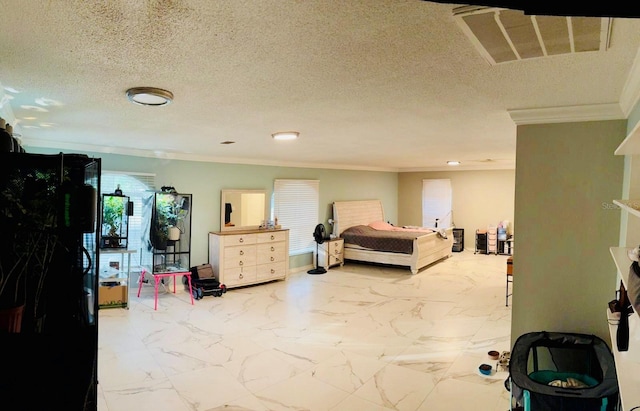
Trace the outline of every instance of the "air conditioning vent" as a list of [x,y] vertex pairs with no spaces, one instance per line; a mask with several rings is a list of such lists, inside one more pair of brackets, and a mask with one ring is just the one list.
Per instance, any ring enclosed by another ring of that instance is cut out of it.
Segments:
[[481,54],[493,65],[512,61],[591,51],[604,51],[608,49],[611,30],[612,18],[545,16],[526,15],[523,11],[506,9],[472,6],[455,7],[453,11],[454,18]]

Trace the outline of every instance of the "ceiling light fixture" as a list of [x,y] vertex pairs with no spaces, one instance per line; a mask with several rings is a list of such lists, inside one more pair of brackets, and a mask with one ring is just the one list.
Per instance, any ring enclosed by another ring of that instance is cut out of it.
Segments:
[[294,140],[298,138],[299,136],[299,132],[291,131],[287,131],[289,132],[277,132],[272,134],[273,139],[278,140]]
[[447,164],[450,166],[455,166],[460,165],[460,162],[458,161],[447,161]]
[[134,87],[136,88],[131,88],[126,91],[126,95],[131,102],[141,105],[148,106],[163,106],[172,102],[173,98],[173,93],[163,89],[151,87]]

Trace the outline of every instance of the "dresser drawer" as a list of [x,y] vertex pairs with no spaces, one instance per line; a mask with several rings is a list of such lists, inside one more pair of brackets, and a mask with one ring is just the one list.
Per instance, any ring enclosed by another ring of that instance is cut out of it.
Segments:
[[337,254],[339,255],[329,255],[329,259],[328,264],[329,266],[333,266],[338,264],[342,264],[342,258],[341,254]]
[[241,246],[225,247],[224,250],[224,268],[245,267],[257,264],[256,263],[256,245],[239,245]]
[[328,243],[328,253],[331,255],[341,255],[343,251],[343,242],[341,241],[332,241]]
[[257,242],[259,243],[280,242],[284,242],[288,233],[284,231],[271,231],[269,232],[257,233]]
[[257,278],[256,273],[256,266],[246,267],[229,268],[225,269],[224,276],[224,283],[226,287],[230,287],[239,286],[246,284],[255,283]]
[[279,263],[274,263],[259,265],[256,268],[257,281],[261,281],[279,278],[284,278],[286,275],[286,267],[284,262],[277,262]]
[[285,242],[276,242],[272,243],[262,244],[257,245],[257,264],[264,264],[283,261],[285,260],[287,251],[285,248]]
[[224,236],[224,247],[230,246],[248,244],[255,244],[257,240],[257,234],[249,233],[251,234],[240,234],[234,235]]

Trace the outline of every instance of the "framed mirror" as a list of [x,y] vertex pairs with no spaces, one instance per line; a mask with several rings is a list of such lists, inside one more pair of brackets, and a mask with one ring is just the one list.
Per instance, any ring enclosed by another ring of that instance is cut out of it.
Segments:
[[222,189],[221,192],[221,231],[258,229],[263,222],[267,219],[267,211],[266,190],[261,190]]

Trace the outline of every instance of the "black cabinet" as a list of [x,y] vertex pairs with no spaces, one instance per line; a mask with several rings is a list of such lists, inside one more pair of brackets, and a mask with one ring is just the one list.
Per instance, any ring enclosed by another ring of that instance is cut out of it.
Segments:
[[129,202],[129,197],[121,194],[121,193],[115,194],[103,194],[101,204],[102,209],[101,214],[102,218],[100,247],[101,249],[116,248],[121,248],[126,249],[128,246],[128,232],[129,218],[133,213],[133,203]]
[[464,247],[464,229],[460,228],[453,228],[453,232],[454,242],[452,247],[452,251],[455,252],[459,252],[463,251]]
[[84,155],[62,153],[55,155],[20,153],[0,153],[0,191],[2,198],[0,249],[0,326],[0,344],[3,354],[0,376],[0,396],[3,410],[34,410],[57,409],[91,411],[97,410],[97,354],[98,350],[97,279],[99,237],[98,220],[101,161]]
[[513,243],[514,241],[512,235],[505,240],[498,240],[498,254],[503,255],[513,255]]
[[178,271],[187,271],[191,268],[190,253],[191,243],[192,195],[179,193],[171,188],[167,188],[162,191],[153,193],[147,198],[143,198],[143,219],[145,226],[143,234],[143,245],[141,253],[141,265],[151,273]]
[[482,254],[487,254],[488,252],[488,247],[487,232],[485,231],[476,230],[475,249],[474,255],[478,253]]

